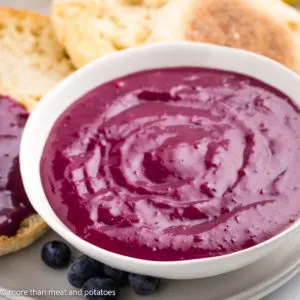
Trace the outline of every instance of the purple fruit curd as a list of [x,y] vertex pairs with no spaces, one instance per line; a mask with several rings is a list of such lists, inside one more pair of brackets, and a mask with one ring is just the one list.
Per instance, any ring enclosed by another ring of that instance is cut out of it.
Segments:
[[0,235],[10,236],[14,236],[17,232],[22,221],[34,212],[34,211],[26,195],[21,178],[19,164],[19,149],[22,132],[29,115],[25,108],[10,98],[4,96],[0,96]]
[[41,161],[40,169],[43,187],[52,208],[63,223],[78,236],[95,245],[119,254],[137,258],[161,261],[185,260],[223,255],[251,247],[273,237],[284,230],[300,217],[300,110],[286,95],[258,80],[240,74],[210,69],[182,67],[144,71],[106,83],[89,92],[68,108],[57,120],[47,140]]

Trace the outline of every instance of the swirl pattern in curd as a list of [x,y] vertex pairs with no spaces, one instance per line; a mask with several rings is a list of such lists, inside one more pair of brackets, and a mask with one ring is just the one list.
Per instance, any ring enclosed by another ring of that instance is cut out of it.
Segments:
[[123,255],[153,260],[178,260],[217,256],[235,252],[258,244],[276,235],[298,219],[300,212],[300,116],[298,107],[286,96],[275,89],[253,78],[223,71],[198,68],[172,68],[146,71],[124,77],[102,85],[85,95],[65,111],[55,124],[46,144],[41,164],[41,173],[44,190],[52,207],[62,222],[82,238],[98,246]]

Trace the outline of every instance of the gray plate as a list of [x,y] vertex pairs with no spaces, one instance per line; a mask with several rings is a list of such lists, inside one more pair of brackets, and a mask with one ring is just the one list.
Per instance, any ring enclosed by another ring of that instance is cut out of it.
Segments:
[[[285,283],[295,275],[300,272],[300,235],[297,240],[293,240],[286,244],[285,249],[281,249],[280,253],[276,252],[248,267],[220,276],[204,279],[194,280],[176,281],[164,280],[159,292],[153,295],[147,297],[147,300],[181,300],[185,299],[194,300],[252,300],[259,299],[275,290]],[[78,291],[70,286],[67,280],[67,270],[63,270],[59,271],[48,268],[41,260],[40,255],[41,249],[45,242],[54,239],[59,239],[55,233],[51,232],[38,241],[31,247],[17,253],[0,258],[0,285],[7,290],[0,290],[0,295],[5,296],[10,299],[29,300],[28,298],[41,298],[38,294],[43,292],[44,299],[62,299],[66,300],[73,299],[83,299],[83,297],[73,297]],[[135,295],[130,288],[126,288],[122,291],[122,296],[119,300],[138,300],[143,298]],[[26,297],[16,297],[17,292],[27,293]],[[76,256],[76,250],[72,251]],[[11,290],[13,295],[7,291]]]

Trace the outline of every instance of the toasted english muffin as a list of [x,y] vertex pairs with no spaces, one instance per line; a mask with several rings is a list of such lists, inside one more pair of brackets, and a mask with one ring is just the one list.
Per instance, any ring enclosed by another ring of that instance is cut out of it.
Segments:
[[[57,41],[52,29],[50,19],[47,17],[30,12],[17,10],[9,8],[0,8],[0,95],[5,95],[10,96],[24,105],[28,110],[32,110],[45,93],[52,88],[64,78],[70,74],[74,69],[64,50]],[[48,228],[46,224],[38,214],[33,214],[27,218],[22,222],[16,235],[11,237],[0,235],[0,256],[17,251],[28,246],[45,233]]]
[[164,6],[169,0],[57,0],[53,2],[52,13],[52,19],[57,37],[68,53],[72,61],[78,68],[106,54],[120,50],[141,45],[145,43],[150,36],[153,22],[155,15],[160,7]]
[[14,252],[18,251],[32,244],[32,243],[46,232],[48,228],[46,224],[39,215],[33,214],[27,218],[22,222],[18,231],[16,235],[11,237],[0,235],[0,256],[2,256]]
[[21,102],[31,111],[38,101],[52,88],[59,82],[71,73],[74,69],[62,46],[57,41],[52,29],[51,23],[49,18],[35,13],[7,8],[0,8],[0,55],[1,59],[0,66],[0,94],[11,96],[15,99]]
[[157,14],[151,36],[148,42],[152,43],[159,42],[165,42],[177,40],[183,40],[197,42],[203,42],[244,49],[264,55],[273,59],[285,65],[296,72],[300,73],[300,15],[296,10],[290,7],[279,0],[173,0],[163,7]]

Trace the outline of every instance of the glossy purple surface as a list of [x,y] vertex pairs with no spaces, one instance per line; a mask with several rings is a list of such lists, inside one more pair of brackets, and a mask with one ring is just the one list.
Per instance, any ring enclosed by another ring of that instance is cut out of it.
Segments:
[[198,68],[172,68],[141,72],[101,85],[81,98],[65,111],[53,128],[45,147],[41,163],[41,173],[44,190],[54,211],[66,226],[83,239],[103,248],[123,255],[152,260],[181,260],[216,256],[230,253],[250,247],[273,237],[299,218],[300,210],[300,111],[285,95],[257,80],[238,74]]
[[21,178],[19,164],[19,149],[22,132],[29,115],[25,108],[8,97],[0,96],[0,235],[12,236],[16,234],[21,222],[27,217],[34,212],[34,211],[26,195]]

